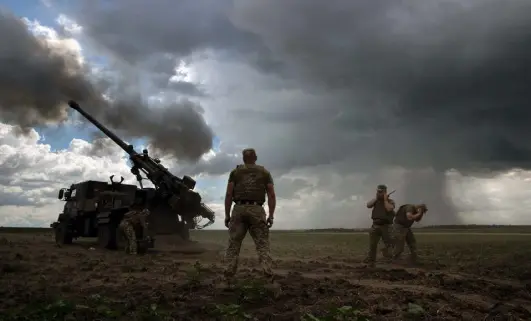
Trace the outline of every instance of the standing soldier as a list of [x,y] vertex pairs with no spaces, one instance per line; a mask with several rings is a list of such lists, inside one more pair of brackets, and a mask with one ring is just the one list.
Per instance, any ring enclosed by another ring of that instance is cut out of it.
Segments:
[[147,236],[147,218],[150,214],[149,209],[142,209],[142,205],[136,203],[130,207],[130,211],[125,214],[119,226],[123,233],[126,239],[127,243],[125,249],[126,253],[133,255],[137,255],[137,240],[135,230],[136,227],[140,227],[144,230],[142,235]]
[[[230,172],[225,199],[225,225],[229,230],[229,242],[226,254],[227,266],[225,270],[225,275],[229,280],[234,276],[237,270],[239,255],[242,243],[248,230],[253,239],[262,269],[266,276],[272,277],[270,250],[269,245],[269,229],[273,224],[276,199],[272,177],[269,171],[262,166],[256,164],[257,156],[254,149],[249,148],[242,151],[244,164],[238,166]],[[263,207],[266,192],[268,197],[269,215],[266,220],[266,213]],[[233,201],[235,204],[230,217],[230,212]]]
[[376,197],[367,203],[367,208],[372,208],[372,213],[371,218],[373,221],[369,235],[370,237],[369,243],[370,242],[368,255],[365,261],[373,268],[375,264],[378,242],[382,239],[385,247],[382,251],[384,257],[391,258],[392,240],[389,227],[392,223],[392,218],[394,215],[395,202],[388,197],[386,185],[378,185],[377,190]]
[[416,240],[411,228],[414,222],[419,222],[428,210],[425,204],[420,204],[416,205],[410,204],[401,205],[397,212],[394,223],[394,248],[393,259],[398,259],[404,250],[405,243],[407,243],[410,252],[410,256],[412,263],[417,263]]

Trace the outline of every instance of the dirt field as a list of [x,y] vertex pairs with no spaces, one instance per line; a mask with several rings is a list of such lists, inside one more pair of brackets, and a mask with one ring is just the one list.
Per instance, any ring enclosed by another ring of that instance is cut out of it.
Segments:
[[56,247],[50,232],[39,231],[35,233],[4,233],[0,235],[0,259],[2,270],[0,276],[0,320],[285,320],[531,320],[531,234],[488,233],[417,233],[423,266],[410,268],[406,262],[393,264],[379,263],[376,268],[365,268],[362,263],[367,245],[367,235],[362,233],[324,233],[272,232],[272,252],[278,277],[272,286],[261,279],[252,241],[247,239],[243,249],[238,283],[232,288],[225,286],[222,277],[222,259],[227,236],[225,231],[194,232],[193,237],[199,244],[184,248],[168,237],[157,239],[157,250],[138,257],[127,256],[121,252],[93,249],[90,240],[78,241],[76,245]]

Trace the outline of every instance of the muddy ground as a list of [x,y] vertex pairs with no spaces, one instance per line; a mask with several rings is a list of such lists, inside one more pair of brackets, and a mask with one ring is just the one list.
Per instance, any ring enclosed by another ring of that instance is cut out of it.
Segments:
[[252,241],[247,240],[242,251],[237,283],[229,288],[222,280],[222,254],[226,245],[226,231],[204,231],[193,233],[193,238],[199,243],[188,246],[181,245],[173,237],[158,237],[156,249],[143,256],[127,256],[121,252],[97,249],[90,240],[78,240],[74,245],[55,247],[51,233],[5,233],[0,235],[0,320],[280,320],[531,320],[531,234],[417,234],[422,265],[418,267],[409,266],[406,261],[389,264],[382,261],[374,268],[366,268],[362,262],[367,244],[366,234],[273,232],[271,238],[275,269],[278,276],[273,285],[260,277]]

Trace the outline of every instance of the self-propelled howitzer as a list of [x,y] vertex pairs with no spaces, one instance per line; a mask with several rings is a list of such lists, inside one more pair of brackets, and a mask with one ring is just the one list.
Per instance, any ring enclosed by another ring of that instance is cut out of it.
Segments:
[[[214,223],[215,217],[214,212],[203,203],[200,194],[194,191],[196,183],[191,177],[185,176],[181,179],[170,172],[160,163],[160,159],[151,158],[145,148],[141,154],[135,151],[132,145],[127,144],[111,131],[96,120],[89,114],[81,108],[77,102],[73,101],[68,101],[69,106],[77,111],[93,124],[128,154],[133,165],[131,171],[136,177],[142,190],[152,190],[148,195],[147,206],[152,213],[154,229],[158,231],[158,234],[168,234],[177,232],[185,239],[189,238],[188,229],[200,229],[205,227]],[[147,179],[151,181],[155,187],[155,189],[144,188],[142,184],[143,178],[141,174],[143,172]],[[205,218],[210,221],[199,227],[198,222],[201,218]],[[168,216],[172,216],[178,226],[172,223]]]

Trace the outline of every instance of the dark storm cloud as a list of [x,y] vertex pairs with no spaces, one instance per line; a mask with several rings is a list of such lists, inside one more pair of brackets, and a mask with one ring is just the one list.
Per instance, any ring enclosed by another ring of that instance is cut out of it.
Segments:
[[[317,95],[327,96],[329,103],[315,108],[301,108],[284,112],[261,111],[270,121],[295,122],[294,141],[298,140],[309,134],[304,129],[312,122],[323,141],[316,144],[298,144],[296,153],[313,154],[317,144],[321,155],[337,155],[335,145],[352,146],[350,156],[356,156],[357,161],[374,165],[373,161],[414,167],[431,165],[441,169],[454,167],[464,169],[484,166],[499,169],[514,166],[528,166],[530,146],[519,138],[527,132],[527,109],[523,108],[531,99],[531,93],[525,85],[530,79],[531,51],[531,2],[518,0],[500,1],[354,1],[334,0],[325,2],[313,0],[269,1],[246,0],[224,1],[161,1],[147,8],[141,0],[131,1],[117,1],[105,6],[90,2],[76,18],[91,38],[126,61],[134,62],[155,57],[187,58],[193,52],[211,49],[252,62],[262,71],[269,60],[282,67],[280,75],[295,81]],[[371,147],[386,142],[390,136],[393,140],[385,154],[392,152],[395,157],[382,158],[382,149]],[[370,135],[373,145],[365,143]],[[305,159],[315,162],[320,161],[313,157]],[[343,153],[342,158],[347,158],[349,153]]]
[[[127,139],[137,137],[148,137],[154,146],[174,155],[181,159],[196,160],[211,148],[213,133],[203,119],[201,106],[186,100],[162,104],[148,108],[146,102],[139,93],[138,88],[131,79],[119,81],[117,86],[112,80],[94,81],[89,77],[89,70],[80,65],[73,54],[67,54],[49,46],[45,41],[32,35],[22,21],[8,12],[0,11],[0,33],[5,44],[0,50],[0,120],[16,124],[26,132],[32,127],[52,122],[60,122],[66,120],[67,114],[66,100],[75,99],[89,112],[106,124],[120,132]],[[101,98],[104,92],[110,95],[112,102],[108,102]]]
[[207,94],[197,86],[197,85],[190,82],[182,81],[171,81],[167,84],[168,88],[172,89],[178,93],[189,96],[203,97]]
[[87,36],[118,57],[130,63],[135,64],[155,55],[166,54],[184,58],[198,50],[205,49],[218,49],[226,51],[252,53],[259,55],[258,48],[265,49],[257,37],[248,32],[235,28],[227,17],[231,6],[231,0],[184,0],[180,1],[162,0],[154,2],[147,6],[144,0],[119,0],[103,5],[99,2],[84,1],[82,8],[76,15],[76,21],[82,25]]
[[[454,167],[458,168],[489,167],[500,169],[516,166],[530,167],[531,145],[521,138],[530,134],[526,121],[531,115],[527,107],[531,100],[531,92],[527,88],[531,78],[531,3],[527,1],[362,1],[248,1],[236,0],[232,16],[237,26],[260,36],[301,82],[316,88],[346,90],[354,103],[342,107],[344,118],[354,120],[353,111],[358,117],[360,109],[367,109],[367,121],[377,115],[382,115],[373,126],[382,133],[392,134],[394,144],[389,145],[395,157],[389,157],[385,162],[406,166],[431,165],[441,169]],[[370,150],[364,157],[382,156],[380,152]],[[376,131],[374,142],[381,143],[383,139]],[[320,128],[325,131],[335,132],[338,128]],[[355,132],[357,128],[352,124],[347,130]]]
[[[409,201],[424,199],[435,206],[438,213],[433,223],[454,223],[459,221],[445,189],[446,179],[442,173],[452,167],[467,172],[509,169],[515,167],[531,168],[531,146],[526,139],[531,133],[526,120],[530,118],[531,91],[527,88],[531,80],[531,3],[527,1],[362,1],[237,1],[232,16],[237,26],[261,36],[278,58],[284,61],[292,76],[313,90],[347,90],[346,96],[352,98],[352,103],[342,106],[341,126],[319,126],[320,137],[351,148],[339,153],[340,157],[352,159],[352,164],[376,168],[380,165],[397,165],[412,168],[432,167],[434,171],[420,175],[413,170],[405,174],[405,194]],[[370,136],[352,140],[347,133],[353,135],[360,130],[354,119],[365,125],[361,128]],[[334,154],[331,144],[322,144],[320,156]],[[306,151],[310,145],[300,144]]]
[[[282,109],[264,102],[268,97],[252,97],[231,105],[247,106],[241,110],[227,110],[234,119],[225,124],[233,133],[221,139],[252,144],[258,150],[260,161],[278,172],[322,164],[344,164],[338,172],[377,172],[380,167],[394,165],[414,169],[430,167],[434,170],[419,178],[414,170],[405,174],[405,195],[418,201],[432,187],[434,196],[427,197],[441,206],[441,211],[454,211],[447,204],[443,172],[450,168],[474,174],[520,167],[530,168],[531,145],[526,138],[531,134],[527,121],[530,117],[531,91],[527,88],[531,80],[531,2],[522,0],[409,1],[285,0],[184,1],[176,2],[162,1],[148,8],[139,1],[115,1],[110,9],[95,6],[79,15],[79,21],[96,41],[127,61],[133,61],[162,52],[185,56],[200,50],[215,49],[223,56],[241,60],[282,79],[282,83],[303,89],[282,101]],[[210,161],[219,170],[228,168],[227,154],[221,153]],[[456,215],[449,212],[444,221],[457,221]],[[204,163],[204,171],[214,170]],[[371,186],[382,182],[371,181]]]

